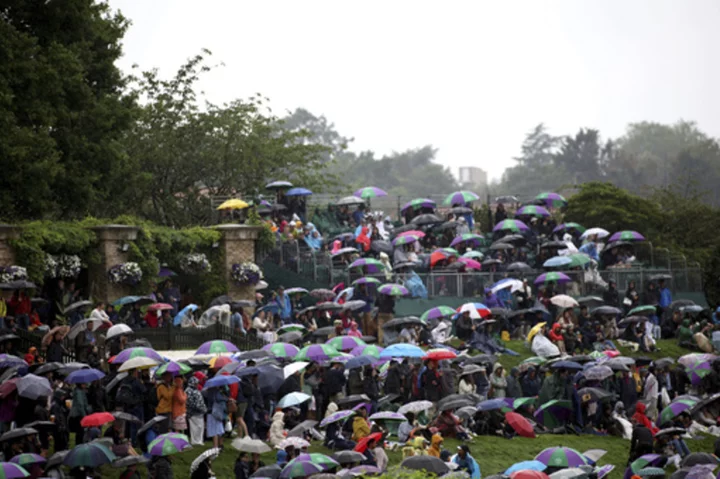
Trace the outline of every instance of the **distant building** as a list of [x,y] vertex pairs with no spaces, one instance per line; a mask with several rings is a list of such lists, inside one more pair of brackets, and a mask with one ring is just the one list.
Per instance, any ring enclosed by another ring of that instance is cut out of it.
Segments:
[[486,197],[488,189],[487,188],[487,172],[481,168],[477,167],[459,167],[459,181],[462,186],[471,190],[479,195],[482,201]]

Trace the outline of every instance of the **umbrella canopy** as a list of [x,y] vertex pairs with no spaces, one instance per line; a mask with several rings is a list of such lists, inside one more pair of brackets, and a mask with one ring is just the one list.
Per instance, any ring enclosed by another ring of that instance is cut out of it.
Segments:
[[352,282],[353,286],[356,286],[360,284],[367,284],[380,285],[381,281],[376,278],[370,277],[362,277]]
[[571,297],[567,295],[559,294],[561,295],[556,295],[552,297],[550,301],[557,306],[564,308],[569,308],[578,307],[579,303]]
[[282,479],[300,477],[307,477],[322,471],[326,469],[322,466],[309,461],[299,461],[297,458],[292,460],[283,468],[279,477]]
[[73,326],[67,334],[67,338],[74,340],[75,338],[80,332],[88,329],[88,323],[92,324],[91,331],[96,331],[104,328],[108,328],[112,326],[112,322],[95,318],[88,318],[80,321]]
[[602,228],[597,227],[593,227],[586,230],[582,233],[581,238],[584,239],[590,236],[595,236],[600,239],[607,237],[610,233],[606,230]]
[[167,433],[159,436],[148,445],[148,451],[151,456],[167,456],[176,454],[185,450],[191,447],[188,437],[184,434],[172,433]]
[[439,306],[430,309],[426,311],[421,315],[420,319],[424,322],[433,319],[440,319],[453,316],[456,312],[455,309],[448,306]]
[[623,230],[625,231],[620,231],[615,233],[609,238],[608,242],[610,243],[618,241],[645,241],[645,237],[639,233],[635,231],[627,230]]
[[323,428],[327,426],[336,422],[342,421],[357,413],[351,410],[345,410],[343,411],[339,411],[328,416],[323,419],[320,423],[319,427]]
[[534,282],[536,285],[552,283],[559,284],[567,283],[572,281],[572,279],[563,273],[559,272],[547,272],[549,273],[544,273],[537,277]]
[[94,468],[113,462],[116,458],[115,454],[106,446],[99,442],[91,442],[75,446],[64,458],[63,464],[71,468],[81,467]]
[[682,399],[678,400],[676,399],[661,411],[659,418],[658,423],[662,425],[671,421],[682,413],[693,409],[697,405],[697,401]]
[[365,204],[365,200],[357,196],[348,196],[342,198],[335,203],[336,205],[341,206],[348,206]]
[[538,408],[534,415],[537,422],[548,428],[553,428],[565,424],[570,419],[572,412],[572,406],[570,401],[566,400],[551,400]]
[[567,468],[588,465],[588,460],[583,454],[576,450],[568,447],[553,447],[542,450],[534,459],[550,467]]
[[339,464],[343,465],[347,464],[360,463],[366,460],[364,455],[355,451],[347,450],[342,451],[334,452],[333,457]]
[[493,228],[493,232],[500,231],[506,231],[519,232],[528,231],[529,227],[523,222],[519,220],[513,219],[506,219],[496,224]]
[[541,206],[532,205],[528,205],[520,208],[516,211],[516,216],[527,216],[542,217],[546,217],[550,216],[549,211],[545,208]]
[[69,384],[91,383],[91,382],[99,380],[105,377],[105,373],[99,370],[90,368],[88,369],[83,369],[71,372],[65,379],[65,382]]
[[293,184],[288,181],[278,180],[267,184],[265,187],[266,189],[273,190],[288,189],[293,187]]
[[328,340],[326,344],[331,346],[339,351],[351,351],[357,347],[366,346],[366,343],[361,339],[357,337],[351,336],[337,336]]
[[452,193],[445,198],[443,204],[449,206],[460,205],[464,205],[470,203],[479,199],[479,197],[476,193],[466,190],[456,191],[457,192]]
[[718,458],[711,454],[703,452],[697,452],[686,455],[683,459],[681,465],[683,467],[692,467],[698,465],[706,464],[716,466],[718,465]]
[[378,288],[378,292],[391,296],[405,296],[409,295],[409,291],[406,287],[399,284],[388,283],[382,285]]
[[129,334],[133,334],[133,330],[125,324],[118,324],[109,328],[106,335],[106,339],[110,339],[116,337]]
[[218,457],[221,451],[220,448],[211,448],[202,452],[191,464],[190,469],[191,473],[195,472],[201,465],[205,461],[213,460]]
[[508,476],[517,471],[529,470],[536,471],[543,471],[547,469],[547,465],[539,461],[535,460],[528,460],[514,464],[505,471],[504,475]]
[[56,326],[43,336],[41,344],[44,346],[48,346],[53,339],[56,335],[61,341],[68,334],[70,330],[70,326]]
[[432,402],[425,400],[420,400],[407,403],[400,407],[397,412],[401,414],[405,414],[409,412],[418,413],[432,408],[434,404]]
[[238,438],[232,441],[232,446],[239,451],[243,452],[259,454],[270,452],[272,448],[262,441],[258,439],[252,439],[248,437],[243,438]]
[[377,187],[372,186],[368,186],[358,190],[353,193],[354,196],[359,197],[365,200],[377,197],[387,196],[387,192]]
[[[47,459],[42,456],[38,454],[32,453],[22,453],[11,458],[10,462],[24,467],[24,466],[36,464],[41,464],[47,462]],[[1,473],[0,472],[0,477],[3,477]],[[6,475],[5,477],[11,477]]]
[[240,378],[238,376],[224,375],[217,375],[205,383],[205,388],[207,389],[215,387],[219,387],[228,386],[232,384],[236,384],[240,382]]
[[465,243],[471,243],[476,246],[479,245],[484,238],[482,235],[471,233],[465,233],[455,237],[450,244],[451,247],[457,246],[457,245]]
[[499,410],[506,407],[506,402],[501,397],[496,399],[491,399],[483,401],[477,404],[478,411],[486,411]]
[[17,391],[19,396],[27,399],[36,400],[41,397],[48,397],[52,395],[53,390],[48,379],[44,377],[37,376],[33,374],[28,374],[21,378],[16,384]]
[[300,392],[292,392],[282,397],[276,406],[283,409],[301,404],[310,400],[311,396],[307,394]]
[[86,428],[93,427],[99,427],[103,425],[114,421],[115,417],[111,414],[106,412],[100,412],[98,413],[91,414],[82,418],[81,422],[81,426]]
[[694,386],[699,386],[701,383],[703,378],[712,372],[713,367],[711,361],[700,361],[686,367],[686,372],[691,381]]
[[559,208],[563,207],[567,205],[567,201],[564,197],[557,193],[553,192],[545,192],[538,194],[535,198],[535,200],[544,204],[548,207]]
[[578,223],[572,222],[567,222],[569,223],[564,223],[557,226],[553,229],[553,233],[557,233],[565,231],[576,231],[583,234],[586,230],[583,226]]
[[138,357],[126,360],[118,370],[121,372],[136,369],[148,369],[156,366],[160,364],[157,360],[147,357]]
[[401,462],[400,466],[406,469],[418,470],[436,474],[438,477],[448,473],[450,470],[447,464],[437,457],[429,456],[412,456],[406,458]]
[[327,361],[333,358],[335,358],[341,355],[341,353],[331,346],[327,344],[313,344],[299,350],[298,354],[293,358],[297,361],[311,361],[318,362]]
[[402,414],[395,412],[388,411],[379,412],[371,415],[368,419],[374,421],[407,421],[406,417]]
[[588,380],[601,381],[610,377],[614,374],[613,370],[609,367],[604,365],[600,365],[594,366],[584,370],[581,374]]
[[291,344],[280,342],[266,345],[262,348],[265,352],[266,351],[276,358],[286,358],[291,359],[295,357],[299,352],[299,348]]
[[614,396],[611,393],[604,389],[592,387],[586,387],[578,390],[578,395],[582,401],[586,402],[593,401],[602,401],[610,399]]
[[276,464],[272,464],[272,465],[261,467],[257,469],[255,473],[254,473],[249,477],[253,478],[279,479],[282,469],[282,468]]
[[188,365],[183,363],[179,363],[174,361],[170,361],[159,366],[155,372],[155,377],[157,378],[161,377],[164,373],[168,372],[174,376],[180,375],[184,375],[190,373],[193,369]]
[[656,454],[646,454],[641,456],[630,464],[630,465],[626,470],[624,475],[624,479],[630,479],[633,474],[635,474],[644,468],[654,466],[660,463],[664,458],[662,455]]
[[385,348],[380,354],[380,358],[396,358],[400,357],[415,358],[421,358],[426,354],[423,350],[417,346],[411,344],[401,343],[397,343]]
[[[361,258],[352,262],[348,267],[348,269],[355,268],[364,268],[370,273],[375,273],[381,271],[385,269],[385,266],[381,261],[370,258]],[[336,296],[335,295],[334,291],[331,296],[332,297]]]
[[164,361],[163,357],[152,348],[144,347],[135,347],[122,350],[110,362],[113,364],[119,364],[135,358],[149,358],[154,360],[159,363]]
[[423,355],[423,360],[434,360],[436,361],[449,359],[453,359],[457,357],[456,353],[448,349],[442,348],[435,348],[427,351],[424,357]]
[[243,209],[249,207],[249,204],[242,200],[238,199],[228,199],[221,204],[215,209],[220,210],[230,210]]
[[233,344],[228,341],[222,340],[213,340],[204,343],[199,347],[195,354],[197,355],[206,354],[217,354],[239,352],[239,349]]
[[314,193],[310,190],[305,188],[297,187],[296,188],[292,188],[288,190],[285,194],[287,196],[309,196],[313,194]]
[[436,202],[430,199],[424,198],[417,198],[408,202],[401,208],[401,212],[403,212],[410,208],[414,209],[425,208],[436,208]]
[[536,437],[533,426],[526,418],[519,414],[514,412],[506,412],[505,417],[507,422],[519,436],[529,438],[534,438]]

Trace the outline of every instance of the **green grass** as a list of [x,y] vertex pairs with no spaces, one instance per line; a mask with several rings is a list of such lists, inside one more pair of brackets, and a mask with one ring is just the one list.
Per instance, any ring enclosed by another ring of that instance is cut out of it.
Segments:
[[[541,435],[534,439],[516,437],[509,440],[503,438],[482,436],[474,439],[470,444],[472,454],[478,462],[484,476],[502,472],[516,462],[531,459],[544,448],[563,445],[574,448],[582,452],[589,449],[603,449],[609,451],[598,464],[612,464],[616,466],[609,479],[621,479],[624,472],[628,456],[630,442],[616,437],[585,435]],[[226,440],[226,448],[213,464],[213,469],[218,478],[234,478],[233,468],[238,453],[230,445],[231,441]],[[634,353],[626,348],[619,348],[623,354],[629,356],[646,356],[656,359],[664,357],[677,358],[691,351],[678,347],[675,341],[662,340],[657,342],[660,351],[653,353]],[[202,451],[211,446],[209,442],[205,448],[197,447],[173,457],[175,478],[189,477],[190,464]],[[520,341],[509,341],[507,347],[519,353],[520,356],[501,355],[499,361],[508,370],[534,354]],[[700,440],[689,440],[688,445],[692,452],[713,452],[715,437],[710,437]],[[388,451],[391,466],[401,463],[402,457],[401,451]],[[105,466],[102,470],[103,477],[118,478],[121,471]],[[263,455],[262,460],[268,465],[275,462],[275,453],[271,452]],[[332,453],[319,444],[314,444],[310,450],[330,455]],[[445,442],[445,448],[454,451],[460,443],[450,439]],[[145,468],[140,466],[143,477],[147,477]]]

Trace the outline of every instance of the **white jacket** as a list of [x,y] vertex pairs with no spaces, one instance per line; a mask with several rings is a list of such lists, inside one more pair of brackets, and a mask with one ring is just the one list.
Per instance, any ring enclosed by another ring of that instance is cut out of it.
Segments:
[[284,421],[284,412],[278,411],[273,415],[272,422],[269,433],[269,439],[271,443],[275,446],[279,445],[285,438]]

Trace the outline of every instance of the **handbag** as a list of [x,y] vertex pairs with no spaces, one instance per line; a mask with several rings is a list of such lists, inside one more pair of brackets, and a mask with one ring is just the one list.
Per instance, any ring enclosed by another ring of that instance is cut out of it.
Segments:
[[228,413],[230,413],[231,414],[237,412],[237,404],[235,400],[231,398],[231,399],[228,400],[228,407],[227,405]]

